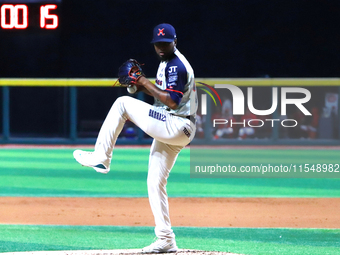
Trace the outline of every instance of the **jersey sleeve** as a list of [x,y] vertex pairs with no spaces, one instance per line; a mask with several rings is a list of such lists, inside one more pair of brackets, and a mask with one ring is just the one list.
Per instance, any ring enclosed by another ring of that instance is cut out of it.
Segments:
[[172,100],[178,105],[179,105],[183,96],[185,86],[187,82],[187,72],[185,66],[179,61],[172,63],[171,62],[167,65],[167,69],[165,74],[166,76],[166,88],[165,90],[169,93]]

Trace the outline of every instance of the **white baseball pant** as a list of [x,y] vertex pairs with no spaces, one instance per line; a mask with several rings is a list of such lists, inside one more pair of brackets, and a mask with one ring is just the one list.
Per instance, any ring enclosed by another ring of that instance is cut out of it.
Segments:
[[185,147],[190,142],[194,136],[196,129],[195,125],[188,119],[183,117],[174,116],[164,109],[158,108],[144,102],[128,96],[118,97],[112,106],[100,130],[95,146],[95,154],[99,155],[111,161],[112,151],[119,135],[127,119],[131,121],[148,135],[154,138],[151,148],[149,157],[148,176],[147,181],[149,201],[155,220],[155,233],[158,238],[173,238],[175,236],[171,228],[171,224],[169,214],[168,198],[166,189],[167,179],[181,149]]

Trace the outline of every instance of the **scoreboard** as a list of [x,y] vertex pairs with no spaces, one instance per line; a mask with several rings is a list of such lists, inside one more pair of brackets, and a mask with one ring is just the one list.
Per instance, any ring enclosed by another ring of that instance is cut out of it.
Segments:
[[62,32],[62,0],[0,0],[0,59],[4,60],[0,62],[0,77],[57,77],[61,75],[62,61],[62,42],[61,38]]
[[0,30],[24,30],[34,28],[44,29],[51,30],[59,28],[60,0],[52,0],[47,2],[42,0],[30,0],[26,1],[8,0],[0,0]]

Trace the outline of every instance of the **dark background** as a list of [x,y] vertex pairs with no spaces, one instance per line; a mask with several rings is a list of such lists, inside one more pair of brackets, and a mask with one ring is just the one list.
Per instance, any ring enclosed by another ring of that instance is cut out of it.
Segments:
[[131,57],[145,63],[145,70],[148,76],[154,77],[158,63],[156,56],[150,43],[153,26],[164,22],[170,23],[176,28],[178,36],[178,47],[191,63],[195,71],[196,77],[262,77],[267,75],[271,77],[339,77],[340,49],[339,45],[340,39],[340,1],[336,0],[229,0],[192,1],[184,0],[141,0],[137,1],[131,0],[64,0],[59,6],[60,25],[57,31],[49,31],[42,33],[39,29],[27,31],[1,31],[0,50],[0,77],[87,77],[91,78],[116,77],[117,69],[122,62]]
[[[155,77],[159,62],[151,44],[152,30],[155,25],[165,22],[173,25],[177,29],[178,48],[187,58],[193,67],[196,77],[339,77],[340,49],[340,0],[334,0],[203,0],[199,1],[177,0],[95,0],[64,0],[57,5],[60,24],[57,30],[48,31],[35,27],[24,30],[0,30],[0,77],[55,78],[117,78],[117,68],[127,59],[134,58],[143,63],[147,77]],[[66,135],[68,133],[67,96],[68,91],[64,88],[11,88],[11,129],[13,133],[30,133]],[[78,100],[79,121],[89,119],[103,120],[114,99],[125,92],[116,88],[79,88]],[[314,100],[322,106],[325,90],[316,89],[320,97]]]

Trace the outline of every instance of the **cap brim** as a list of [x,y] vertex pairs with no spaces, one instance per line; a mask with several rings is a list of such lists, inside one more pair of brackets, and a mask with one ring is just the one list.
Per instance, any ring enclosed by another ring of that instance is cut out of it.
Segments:
[[158,39],[152,40],[151,43],[164,42],[172,42],[176,39],[159,38]]

